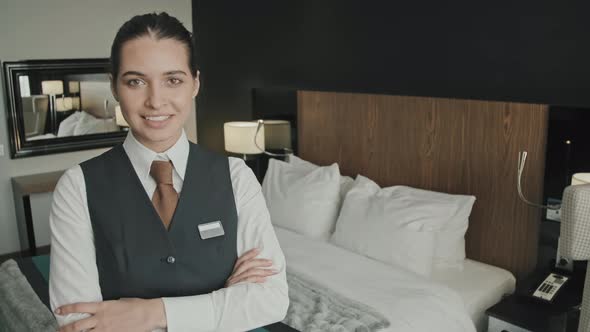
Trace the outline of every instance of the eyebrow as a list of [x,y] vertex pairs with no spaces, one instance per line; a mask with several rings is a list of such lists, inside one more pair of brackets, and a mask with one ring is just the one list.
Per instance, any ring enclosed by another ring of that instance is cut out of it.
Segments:
[[[123,77],[131,75],[135,75],[138,76],[145,77],[146,75],[140,72],[136,71],[127,71],[120,76]],[[181,70],[173,70],[171,71],[165,72],[164,75],[168,75],[181,74],[187,76],[186,72],[185,72]]]
[[181,74],[187,76],[187,75],[184,71],[180,70],[172,70],[174,71],[169,71],[163,74],[166,75],[170,75]]
[[131,75],[142,76],[142,77],[146,75],[140,72],[134,71],[128,71],[124,73],[120,76],[122,77]]

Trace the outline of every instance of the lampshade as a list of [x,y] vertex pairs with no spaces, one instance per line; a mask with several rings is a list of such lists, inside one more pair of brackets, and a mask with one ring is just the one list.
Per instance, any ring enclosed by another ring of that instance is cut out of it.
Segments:
[[284,148],[291,149],[291,131],[290,122],[285,120],[264,120],[265,139],[265,143],[266,149],[282,149]]
[[71,97],[66,97],[62,98],[57,98],[55,101],[56,111],[69,111],[73,109],[73,101]]
[[69,93],[78,93],[80,90],[80,82],[78,81],[69,81],[68,83]]
[[[560,255],[567,257],[573,260],[586,260],[590,259],[590,184],[583,184],[579,185],[572,185],[565,188],[562,201],[562,219],[560,229],[560,241],[559,250]],[[583,296],[578,331],[590,332],[590,273],[586,273],[583,292]]]
[[241,154],[261,154],[265,148],[265,141],[264,143],[265,131],[264,126],[261,127],[256,138],[256,145],[254,141],[258,125],[258,122],[228,122],[224,124],[224,130],[225,150],[229,152]]
[[116,119],[116,123],[118,126],[125,127],[129,127],[129,125],[123,116],[121,109],[119,105],[118,104],[115,108]]
[[[559,254],[572,260],[586,260],[590,259],[590,173],[577,173],[572,176],[572,185],[565,188],[562,200],[559,250]],[[590,332],[590,273],[586,273],[584,285],[579,324],[578,331]]]
[[42,94],[49,95],[56,95],[63,94],[63,81],[59,80],[50,80],[46,81],[42,81]]
[[577,173],[572,176],[572,178],[571,185],[590,184],[590,173]]

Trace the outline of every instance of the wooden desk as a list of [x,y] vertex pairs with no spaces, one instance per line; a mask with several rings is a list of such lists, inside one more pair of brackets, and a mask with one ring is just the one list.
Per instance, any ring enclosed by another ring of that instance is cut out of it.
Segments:
[[[15,177],[11,179],[13,190],[15,209],[17,216],[17,221],[21,246],[21,251],[28,251],[29,256],[37,255],[37,248],[36,244],[30,199],[30,195],[33,194],[53,192],[59,179],[65,171],[61,171],[44,173]],[[19,211],[24,211],[24,219],[20,216]]]

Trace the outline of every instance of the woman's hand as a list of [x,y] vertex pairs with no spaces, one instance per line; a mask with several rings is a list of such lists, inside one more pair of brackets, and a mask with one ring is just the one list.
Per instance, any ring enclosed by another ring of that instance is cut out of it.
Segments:
[[162,299],[150,299],[126,298],[119,300],[98,302],[82,303],[76,303],[63,306],[55,310],[55,314],[64,315],[75,313],[86,313],[91,314],[91,316],[69,324],[60,328],[58,332],[76,332],[90,330],[98,332],[103,331],[150,331],[159,328],[166,328],[166,319],[164,305]]
[[246,282],[250,282],[261,283],[265,281],[267,277],[278,273],[278,271],[268,268],[272,266],[272,261],[268,259],[257,259],[256,256],[261,252],[256,248],[246,252],[237,260],[231,275],[226,282],[225,287],[228,287],[237,283],[245,281]]

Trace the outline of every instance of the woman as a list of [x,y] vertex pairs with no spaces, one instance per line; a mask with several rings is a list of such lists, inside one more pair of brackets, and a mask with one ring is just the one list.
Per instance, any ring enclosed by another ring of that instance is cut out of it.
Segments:
[[146,331],[166,328],[170,331],[243,331],[281,320],[285,315],[288,304],[284,257],[274,233],[260,187],[254,175],[241,160],[211,153],[188,141],[182,128],[193,110],[192,102],[199,89],[199,73],[196,68],[191,35],[177,19],[163,13],[136,16],[122,26],[116,36],[111,49],[111,87],[130,129],[124,143],[67,171],[57,184],[50,216],[52,243],[50,278],[50,302],[62,331]]

